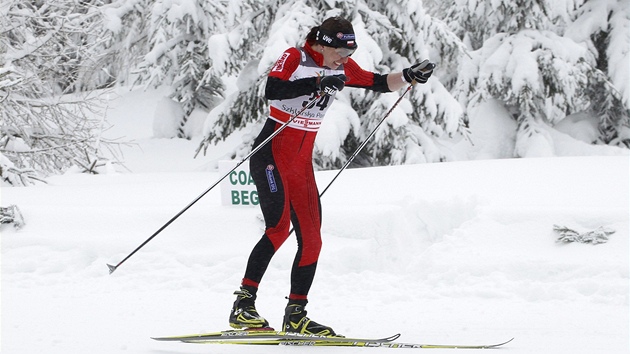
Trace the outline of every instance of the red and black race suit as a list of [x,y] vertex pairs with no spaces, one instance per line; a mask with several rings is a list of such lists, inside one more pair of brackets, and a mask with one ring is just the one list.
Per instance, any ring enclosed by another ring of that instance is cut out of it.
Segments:
[[[291,223],[295,229],[298,245],[298,250],[292,267],[290,299],[306,299],[314,277],[322,243],[320,230],[322,211],[312,163],[312,154],[317,132],[328,108],[334,100],[334,96],[322,95],[314,105],[303,112],[250,159],[250,170],[257,187],[260,203],[266,226],[266,231],[251,253],[242,284],[257,288],[274,254],[288,238]],[[270,115],[254,144],[258,146],[281,126],[302,109],[306,103],[316,98],[318,77],[329,75],[345,74],[347,78],[346,86],[366,88],[380,92],[389,92],[386,76],[363,70],[350,57],[346,64],[335,70],[324,67],[322,54],[313,51],[308,43],[302,48],[290,48],[283,53],[270,72],[266,88],[266,98],[270,100]]]

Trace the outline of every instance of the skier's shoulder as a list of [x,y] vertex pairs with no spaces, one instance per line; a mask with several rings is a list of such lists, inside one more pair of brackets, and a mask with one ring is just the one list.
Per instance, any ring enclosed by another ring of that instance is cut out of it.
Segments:
[[272,68],[271,72],[280,72],[293,71],[299,64],[301,60],[302,52],[296,47],[291,47],[286,49],[278,59]]

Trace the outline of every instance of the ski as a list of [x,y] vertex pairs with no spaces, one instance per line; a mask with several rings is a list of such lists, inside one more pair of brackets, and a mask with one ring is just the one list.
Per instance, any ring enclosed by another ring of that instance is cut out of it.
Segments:
[[349,347],[370,347],[393,348],[456,349],[488,349],[500,347],[512,341],[514,338],[501,343],[489,344],[432,344],[406,343],[394,342],[400,337],[400,333],[388,337],[376,339],[339,337],[310,335],[270,330],[234,330],[218,332],[166,337],[153,337],[152,339],[160,341],[176,341],[188,343],[211,344],[254,345],[310,346]]
[[269,345],[292,346],[316,346],[339,347],[368,347],[391,348],[406,348],[429,349],[486,349],[497,348],[510,342],[512,339],[502,343],[477,345],[453,344],[429,344],[407,343],[402,343],[390,341],[366,340],[347,339],[339,338],[332,340],[329,338],[324,339],[312,338],[297,338],[291,339],[285,338],[283,339],[267,339],[245,340],[225,339],[190,341],[184,341],[188,343],[211,344],[255,345]]
[[430,349],[487,349],[498,348],[512,341],[515,338],[512,338],[504,342],[493,344],[470,345],[460,344],[427,344],[409,343],[387,342],[367,342],[349,343],[345,346],[360,347],[372,347],[395,348],[407,348]]
[[200,343],[205,342],[215,342],[223,344],[233,344],[228,342],[240,342],[235,344],[268,344],[261,341],[277,341],[277,343],[291,341],[309,341],[313,340],[333,342],[345,342],[349,341],[368,342],[390,342],[395,340],[400,337],[400,333],[388,337],[376,339],[339,337],[335,336],[322,336],[280,331],[272,329],[257,329],[255,330],[231,330],[216,332],[164,337],[152,337],[152,339],[160,341],[169,341],[192,342]]

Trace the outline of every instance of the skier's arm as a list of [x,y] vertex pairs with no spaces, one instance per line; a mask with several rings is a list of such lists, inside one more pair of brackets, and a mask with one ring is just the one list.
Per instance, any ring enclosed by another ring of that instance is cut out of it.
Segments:
[[400,72],[391,73],[384,75],[367,71],[359,67],[357,63],[350,59],[344,66],[348,80],[345,86],[364,88],[380,92],[389,92],[396,91],[406,86],[414,80],[420,83],[425,83],[431,75],[433,66],[428,70],[424,70],[427,65],[434,65],[426,61],[415,65]]
[[265,91],[265,97],[270,100],[281,99],[288,99],[310,94],[318,89],[317,77],[299,79],[290,81],[291,74],[296,70],[299,65],[301,55],[298,49],[294,48],[290,48],[283,53],[274,66],[268,76]]
[[305,78],[292,81],[284,80],[270,76],[267,80],[265,91],[265,97],[270,100],[281,99],[288,99],[310,94],[317,90],[317,78]]
[[383,75],[362,69],[352,58],[349,58],[347,63],[344,64],[344,70],[347,77],[346,86],[351,87],[363,88],[379,92],[389,92],[394,91],[389,87],[388,80],[388,75]]

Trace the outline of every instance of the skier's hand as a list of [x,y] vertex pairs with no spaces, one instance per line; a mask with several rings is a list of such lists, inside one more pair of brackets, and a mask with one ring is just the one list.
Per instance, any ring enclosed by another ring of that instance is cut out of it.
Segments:
[[403,76],[406,81],[410,83],[417,82],[423,84],[427,82],[433,71],[436,65],[432,63],[427,59],[426,59],[421,62],[413,65],[409,68],[403,69]]
[[344,88],[346,79],[347,79],[345,75],[341,74],[337,75],[324,76],[319,82],[319,91],[327,95],[333,95],[336,91],[340,91]]

